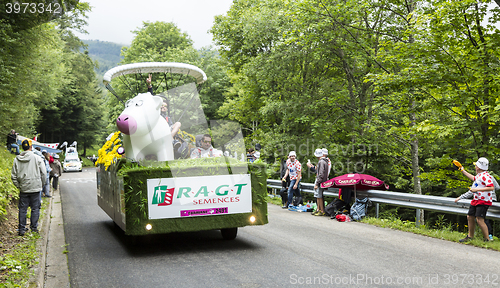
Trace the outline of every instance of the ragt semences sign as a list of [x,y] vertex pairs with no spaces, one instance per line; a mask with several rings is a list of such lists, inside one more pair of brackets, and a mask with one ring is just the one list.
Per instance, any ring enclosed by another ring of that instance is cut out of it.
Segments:
[[248,213],[252,211],[251,179],[249,174],[239,174],[235,175],[225,175],[175,178],[165,178],[147,179],[149,219],[177,218],[182,217],[204,216],[222,214]]

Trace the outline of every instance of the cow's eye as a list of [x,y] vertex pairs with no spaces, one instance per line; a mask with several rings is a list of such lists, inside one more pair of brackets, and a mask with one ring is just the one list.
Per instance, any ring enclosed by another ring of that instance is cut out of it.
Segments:
[[142,106],[143,102],[144,101],[140,100],[134,105],[138,106]]
[[125,107],[129,107],[130,106],[132,101],[130,100],[129,100],[125,103]]

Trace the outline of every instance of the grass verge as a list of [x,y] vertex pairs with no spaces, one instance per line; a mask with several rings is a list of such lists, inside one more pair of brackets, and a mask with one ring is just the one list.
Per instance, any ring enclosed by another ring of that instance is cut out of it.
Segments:
[[[385,219],[369,217],[365,217],[361,222],[380,227],[393,229],[427,236],[448,241],[457,242],[461,239],[465,238],[467,234],[456,231],[452,231],[451,227],[446,227],[439,229],[435,229],[425,226],[416,227],[415,222],[409,221],[403,221],[397,218]],[[463,244],[484,248],[500,251],[500,242],[498,238],[494,236],[494,241],[486,242],[483,241],[483,237],[480,231],[476,229],[474,239]]]
[[[42,256],[38,246],[38,240],[42,237],[37,233],[28,232],[22,237],[17,235],[17,231],[16,231],[8,236],[3,238],[2,246],[4,248],[0,257],[0,287],[28,287],[29,281],[34,274],[34,266],[38,264],[39,260]],[[40,221],[44,218],[49,201],[43,201],[40,213]],[[15,215],[11,215],[13,219],[5,220],[15,223],[15,227],[17,227],[17,218]],[[41,227],[42,222],[39,222],[39,227]],[[29,219],[29,209],[27,218]],[[29,220],[27,224],[29,225]]]

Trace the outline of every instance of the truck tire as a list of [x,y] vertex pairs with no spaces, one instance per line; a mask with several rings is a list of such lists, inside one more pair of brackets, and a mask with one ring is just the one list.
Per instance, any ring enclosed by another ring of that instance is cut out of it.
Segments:
[[221,233],[224,240],[232,240],[236,238],[238,229],[237,227],[235,228],[229,228],[221,229]]

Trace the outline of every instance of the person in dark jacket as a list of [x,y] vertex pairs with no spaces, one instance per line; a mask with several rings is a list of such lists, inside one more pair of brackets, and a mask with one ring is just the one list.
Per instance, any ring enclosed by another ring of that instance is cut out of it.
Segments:
[[54,160],[50,165],[50,166],[52,169],[51,173],[50,171],[50,176],[49,181],[52,181],[52,186],[54,191],[58,189],[58,179],[62,174],[63,171],[62,166],[59,160],[59,156],[60,155],[56,154],[53,156]]
[[7,148],[9,151],[13,148],[17,149],[16,150],[16,155],[19,155],[20,153],[19,147],[17,143],[17,137],[18,133],[16,133],[14,129],[7,135]]
[[288,168],[287,167],[286,162],[287,158],[283,157],[281,161],[280,170],[280,177],[282,185],[282,187],[280,191],[280,195],[282,199],[282,203],[283,207],[286,207],[286,204],[288,200],[288,190],[290,182],[290,178],[288,175],[285,179],[284,177]]
[[[329,169],[328,162],[324,156],[322,149],[316,149],[314,155],[318,160],[318,164],[315,168],[316,173],[317,173],[315,182],[314,191],[314,197],[316,198],[317,206],[317,210],[311,215],[320,216],[325,216],[325,209],[324,202],[323,193],[325,189],[320,187],[320,184],[328,180]],[[307,163],[307,165],[310,169],[313,167],[311,163]]]
[[37,233],[38,231],[38,223],[40,204],[40,192],[46,180],[46,168],[43,160],[32,152],[32,141],[26,138],[22,143],[23,152],[14,159],[13,166],[11,172],[11,178],[14,184],[20,191],[18,208],[19,206],[19,228],[18,235],[23,236],[26,231],[26,219],[28,207],[31,207],[30,227],[31,231]]

